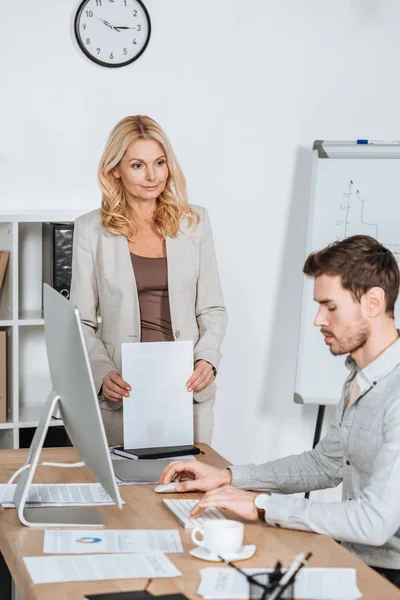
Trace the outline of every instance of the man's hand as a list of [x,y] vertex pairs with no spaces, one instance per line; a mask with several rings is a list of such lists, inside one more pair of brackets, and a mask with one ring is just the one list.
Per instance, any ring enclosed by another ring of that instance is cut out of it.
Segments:
[[[199,491],[206,491],[214,489],[223,485],[227,485],[231,483],[232,475],[230,470],[217,468],[205,464],[196,460],[182,460],[170,463],[162,472],[159,479],[159,484],[165,484],[170,483],[172,479],[177,482],[176,491],[180,492]],[[189,478],[191,481],[180,481],[184,478]]]
[[229,510],[241,517],[253,521],[258,521],[258,515],[254,500],[258,493],[250,492],[227,485],[208,492],[203,497],[195,506],[190,513],[190,518],[198,517],[202,512],[208,508],[221,508]]
[[123,380],[117,371],[111,370],[103,379],[103,384],[102,388],[103,394],[106,398],[112,401],[121,401],[123,397],[129,397],[131,388],[128,383]]
[[213,382],[215,378],[212,364],[204,360],[198,360],[195,364],[194,372],[186,383],[187,389],[189,392],[198,393],[204,389]]

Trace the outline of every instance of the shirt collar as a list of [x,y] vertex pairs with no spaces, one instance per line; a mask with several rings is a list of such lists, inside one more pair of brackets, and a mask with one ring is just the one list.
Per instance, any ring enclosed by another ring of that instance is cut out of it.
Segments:
[[400,337],[379,356],[362,370],[358,368],[356,363],[352,357],[348,355],[345,362],[345,366],[352,372],[356,371],[357,381],[361,390],[374,385],[389,374],[400,362]]

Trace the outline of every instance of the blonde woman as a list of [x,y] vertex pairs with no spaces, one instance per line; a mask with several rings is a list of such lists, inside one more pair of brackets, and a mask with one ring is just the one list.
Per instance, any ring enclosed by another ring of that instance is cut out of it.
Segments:
[[[185,179],[168,139],[158,123],[146,116],[130,116],[120,121],[111,132],[99,165],[99,179],[102,192],[102,208],[81,216],[75,221],[71,300],[79,309],[95,383],[109,445],[123,444],[122,398],[131,398],[133,402],[135,393],[121,377],[121,342],[192,340],[194,347],[194,370],[186,385],[194,398],[194,434],[196,442],[211,442],[213,429],[213,408],[215,400],[215,377],[221,356],[220,347],[226,330],[227,316],[222,295],[209,219],[206,209],[188,205]],[[99,311],[102,319],[100,329],[96,318]]]

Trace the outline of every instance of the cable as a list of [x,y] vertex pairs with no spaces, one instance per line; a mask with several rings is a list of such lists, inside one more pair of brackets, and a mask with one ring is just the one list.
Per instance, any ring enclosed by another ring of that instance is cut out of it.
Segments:
[[[3,499],[7,493],[8,489],[15,479],[24,471],[31,467],[33,465],[30,463],[24,465],[17,470],[11,477],[7,483],[5,484],[5,488],[0,498],[0,506],[2,503]],[[63,463],[43,462],[39,462],[37,466],[51,466],[65,468],[77,467],[86,466],[84,461],[73,463]]]
[[42,462],[38,463],[38,466],[50,466],[66,468],[86,466],[86,462],[80,461],[82,462],[70,463],[60,463],[46,462]]
[[25,470],[31,467],[31,464],[26,464],[19,468],[12,476],[5,486],[5,489],[2,494],[0,500],[0,504],[2,503],[3,499],[7,492],[9,487],[17,476]]

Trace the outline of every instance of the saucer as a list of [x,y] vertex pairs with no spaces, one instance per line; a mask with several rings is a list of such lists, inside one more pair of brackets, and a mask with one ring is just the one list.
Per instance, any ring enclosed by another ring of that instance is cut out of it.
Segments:
[[[235,553],[225,553],[223,556],[224,560],[228,561],[232,561],[243,560],[248,559],[253,556],[256,550],[256,545],[244,545]],[[217,562],[222,562],[218,555],[210,552],[202,547],[198,546],[189,551],[189,555],[190,554],[195,557],[203,560]]]

